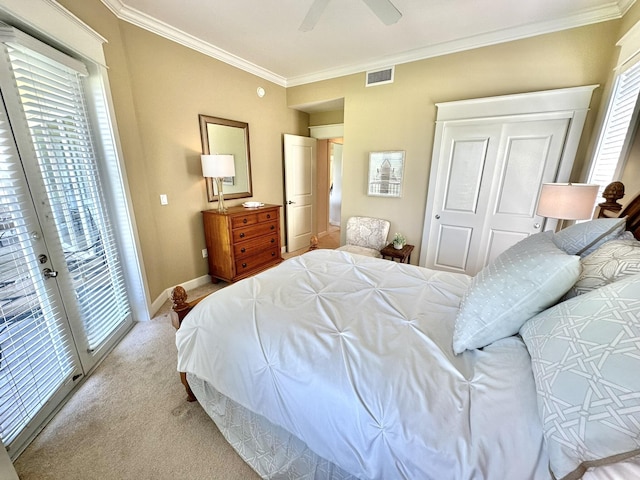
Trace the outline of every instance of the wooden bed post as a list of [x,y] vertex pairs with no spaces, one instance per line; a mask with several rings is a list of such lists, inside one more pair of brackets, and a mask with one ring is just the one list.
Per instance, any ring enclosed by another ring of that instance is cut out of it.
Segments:
[[[184,288],[180,286],[176,286],[172,291],[171,298],[173,305],[171,315],[171,323],[178,331],[184,318],[195,305],[201,301],[203,297],[191,302],[187,302],[187,294]],[[179,372],[181,382],[184,386],[187,394],[187,400],[190,402],[196,401],[196,397],[191,390],[188,384],[185,372]]]

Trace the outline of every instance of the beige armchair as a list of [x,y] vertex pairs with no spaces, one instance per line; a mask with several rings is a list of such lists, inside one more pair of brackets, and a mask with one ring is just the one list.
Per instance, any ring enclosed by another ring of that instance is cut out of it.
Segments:
[[346,227],[346,244],[338,248],[337,250],[368,256],[381,258],[380,250],[385,247],[388,243],[387,239],[390,227],[390,222],[383,219],[368,217],[355,216],[348,219]]

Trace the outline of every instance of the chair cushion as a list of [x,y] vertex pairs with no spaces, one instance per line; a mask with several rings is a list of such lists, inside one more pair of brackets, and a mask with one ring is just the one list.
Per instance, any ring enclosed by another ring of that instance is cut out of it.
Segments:
[[379,250],[371,249],[373,248],[362,247],[355,245],[343,245],[335,250],[345,251],[349,253],[362,255],[372,257],[379,258],[383,258]]
[[383,219],[368,217],[350,217],[347,222],[346,229],[346,245],[355,245],[379,251],[387,245],[387,239],[390,226],[390,222]]

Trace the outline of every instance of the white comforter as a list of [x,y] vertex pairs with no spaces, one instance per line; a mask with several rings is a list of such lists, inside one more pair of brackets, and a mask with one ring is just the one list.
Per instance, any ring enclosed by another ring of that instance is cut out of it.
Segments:
[[177,334],[178,370],[193,373],[235,401],[296,435],[318,454],[361,479],[549,479],[548,466],[539,419],[529,355],[522,341],[513,336],[483,349],[454,356],[451,345],[454,318],[470,277],[329,250],[318,250],[284,262],[280,266],[220,290],[201,302],[186,318]]

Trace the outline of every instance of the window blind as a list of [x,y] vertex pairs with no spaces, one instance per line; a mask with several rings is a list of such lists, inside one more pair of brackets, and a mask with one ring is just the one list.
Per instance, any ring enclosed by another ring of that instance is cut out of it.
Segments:
[[35,220],[30,196],[4,108],[0,105],[0,297],[2,301],[0,309],[0,436],[5,445],[9,445],[30,423],[44,405],[74,371],[75,366],[70,335],[62,326],[66,319],[45,288],[30,234]]
[[587,182],[600,185],[600,194],[607,184],[614,180],[618,170],[625,145],[628,140],[628,133],[633,130],[631,123],[634,116],[640,90],[640,62],[617,77],[599,141],[595,152],[594,159]]
[[83,90],[82,79],[79,72],[20,45],[9,45],[8,50],[12,68],[38,161],[52,214],[64,253],[67,268],[71,277],[87,339],[89,351],[93,351],[130,315],[130,311],[113,230],[106,208]]

